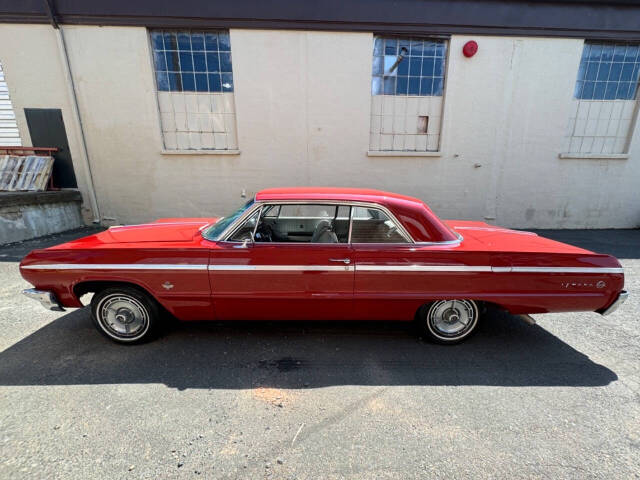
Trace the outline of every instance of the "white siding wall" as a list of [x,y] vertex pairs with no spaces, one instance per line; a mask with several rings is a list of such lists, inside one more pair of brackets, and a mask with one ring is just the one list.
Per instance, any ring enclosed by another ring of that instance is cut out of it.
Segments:
[[22,146],[15,115],[11,101],[9,92],[2,65],[0,62],[0,146]]
[[[163,155],[161,127],[146,29],[130,27],[67,26],[65,30],[99,201],[104,215],[118,222],[139,222],[167,216],[196,216],[222,214],[242,203],[241,191],[249,195],[265,187],[299,185],[329,185],[381,188],[423,198],[444,218],[479,219],[514,227],[634,227],[640,225],[640,196],[636,182],[640,175],[640,133],[637,121],[627,160],[562,159],[557,156],[565,151],[567,121],[571,116],[572,96],[583,44],[581,39],[457,36],[450,39],[439,157],[369,157],[373,34],[231,29],[236,120],[239,155]],[[56,107],[66,94],[54,37],[49,26],[5,25],[0,30],[0,56],[10,74],[15,110],[36,106]],[[471,38],[479,42],[479,52],[469,60],[461,54],[462,45]],[[29,138],[24,121],[18,114],[18,122],[23,138]],[[36,62],[40,72],[47,72],[46,81],[32,72]],[[69,140],[73,152],[79,143],[71,131]],[[8,47],[20,43],[20,51]]]

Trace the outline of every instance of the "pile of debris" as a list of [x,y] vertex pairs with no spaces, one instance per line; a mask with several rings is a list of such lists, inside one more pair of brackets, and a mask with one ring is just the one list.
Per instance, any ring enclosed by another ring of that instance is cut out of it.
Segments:
[[[54,159],[51,155],[52,151],[40,152],[33,148],[32,155],[25,154],[27,150],[19,150],[12,148],[4,148],[0,147],[0,191],[42,191],[46,190],[51,176]],[[37,153],[48,153],[48,155],[40,155]]]

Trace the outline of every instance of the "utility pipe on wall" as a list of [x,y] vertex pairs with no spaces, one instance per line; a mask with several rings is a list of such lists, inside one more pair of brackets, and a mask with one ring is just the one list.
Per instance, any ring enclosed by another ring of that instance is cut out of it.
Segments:
[[89,192],[89,199],[94,218],[92,223],[101,223],[101,217],[94,185],[84,131],[78,104],[75,85],[71,69],[63,31],[56,19],[54,7],[49,0],[45,0],[45,5],[55,32],[58,44],[58,49],[60,54],[68,88],[73,115],[77,131],[80,137],[80,155],[85,173],[85,178]]

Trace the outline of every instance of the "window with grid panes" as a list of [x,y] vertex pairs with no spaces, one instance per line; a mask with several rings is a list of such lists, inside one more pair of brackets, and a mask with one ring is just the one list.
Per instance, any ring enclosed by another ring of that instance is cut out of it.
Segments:
[[235,108],[233,93],[234,89],[230,38],[228,31],[165,30],[152,30],[150,34],[154,68],[164,145],[166,150],[237,150]]
[[633,43],[607,43],[586,41],[584,46],[574,90],[574,97],[567,129],[565,147],[567,152],[572,153],[592,155],[607,154],[621,154],[627,151],[636,110],[637,92],[640,73],[640,45]]
[[439,149],[446,64],[447,42],[440,39],[404,38],[376,36],[374,40],[371,84],[372,102],[370,144],[370,151],[405,151],[410,152],[435,151]]

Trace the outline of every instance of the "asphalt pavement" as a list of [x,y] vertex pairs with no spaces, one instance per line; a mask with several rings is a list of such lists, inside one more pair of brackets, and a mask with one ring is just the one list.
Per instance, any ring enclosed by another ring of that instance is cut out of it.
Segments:
[[119,346],[108,341],[92,327],[87,309],[58,313],[48,311],[19,293],[29,285],[19,276],[18,261],[27,251],[95,231],[84,230],[0,248],[0,479],[124,479],[241,478],[306,479],[525,478],[628,479],[640,476],[640,230],[542,231],[546,236],[618,256],[625,268],[629,301],[608,318],[592,313],[533,315],[539,324],[532,327],[507,314],[492,310],[469,342],[456,346],[436,346],[416,337],[409,326],[401,323],[260,322],[176,324],[159,341],[139,346]]

